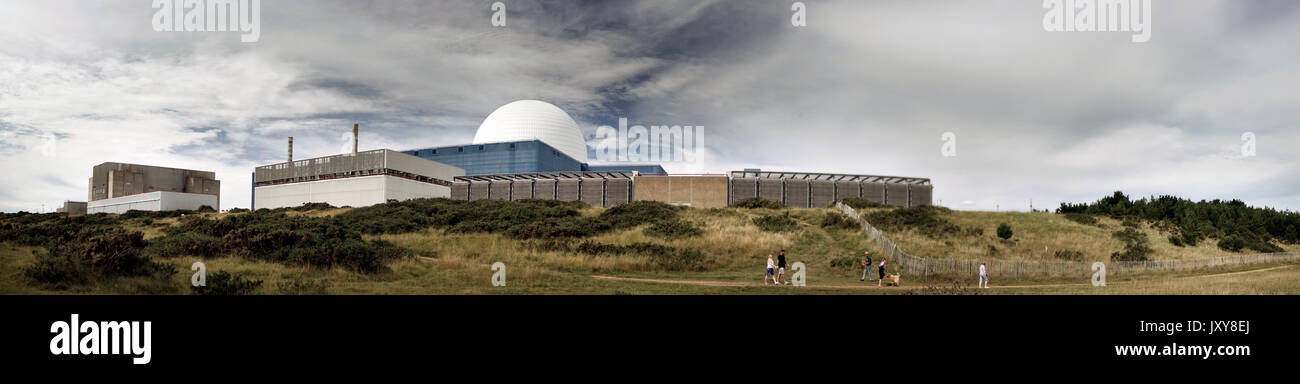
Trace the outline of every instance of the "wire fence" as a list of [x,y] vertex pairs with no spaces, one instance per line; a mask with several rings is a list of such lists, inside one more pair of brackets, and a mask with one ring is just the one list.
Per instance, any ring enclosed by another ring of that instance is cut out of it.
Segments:
[[[847,215],[857,221],[863,228],[868,236],[878,244],[885,253],[888,260],[887,268],[926,279],[931,275],[977,275],[980,262],[973,260],[928,258],[908,254],[863,218],[851,207],[837,201],[836,206]],[[1158,272],[1172,272],[1223,267],[1300,261],[1300,252],[1249,254],[1195,259],[1148,261],[1105,261],[1107,276]],[[985,260],[986,272],[990,277],[1015,278],[1040,277],[1067,277],[1090,278],[1094,261]]]

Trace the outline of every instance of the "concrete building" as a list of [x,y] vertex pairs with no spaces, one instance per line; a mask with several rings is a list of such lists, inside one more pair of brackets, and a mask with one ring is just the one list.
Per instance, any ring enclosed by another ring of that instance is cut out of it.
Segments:
[[293,161],[257,167],[254,173],[253,209],[295,207],[307,203],[327,203],[331,205],[359,207],[383,203],[389,200],[404,200],[422,198],[450,197],[452,179],[464,175],[464,169],[386,149],[381,149]]
[[63,205],[55,210],[57,212],[62,213],[66,213],[70,215],[83,215],[87,213],[87,202],[65,201]]
[[149,210],[153,211],[185,209],[195,210],[205,205],[215,209],[219,208],[220,181],[215,179],[215,172],[122,163],[107,162],[95,166],[89,179],[88,196],[85,213],[123,213],[129,210]]
[[634,180],[634,200],[658,201],[670,204],[688,206],[699,208],[719,208],[728,206],[728,177],[724,175],[657,175],[653,176],[637,176]]

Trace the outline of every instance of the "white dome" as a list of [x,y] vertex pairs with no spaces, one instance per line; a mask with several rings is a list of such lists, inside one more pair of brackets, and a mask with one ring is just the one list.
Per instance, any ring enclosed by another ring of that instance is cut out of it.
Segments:
[[474,144],[538,139],[580,162],[584,163],[588,161],[587,148],[580,129],[574,120],[560,108],[546,102],[534,100],[518,100],[500,107],[487,116],[479,127],[473,140]]

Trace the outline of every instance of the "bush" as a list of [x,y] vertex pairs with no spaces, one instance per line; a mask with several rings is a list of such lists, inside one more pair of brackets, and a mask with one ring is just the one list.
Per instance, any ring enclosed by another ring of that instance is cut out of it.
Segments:
[[1014,235],[1013,231],[1010,225],[1006,223],[1002,223],[997,226],[996,233],[998,237],[1004,240],[1008,240]]
[[1184,244],[1181,237],[1175,235],[1171,235],[1168,237],[1168,241],[1173,245],[1178,247],[1182,247],[1185,245]]
[[859,223],[844,214],[837,212],[831,212],[824,216],[820,224],[823,228],[834,229],[856,230],[860,228]]
[[168,258],[188,255],[203,258],[210,258],[223,256],[221,239],[201,233],[191,232],[181,232],[176,234],[161,237],[151,241],[146,248],[146,252],[153,256]]
[[1136,225],[1128,225],[1126,222],[1125,229],[1112,233],[1112,237],[1119,239],[1126,244],[1123,250],[1112,254],[1112,261],[1144,261],[1149,259],[1149,255],[1155,252],[1147,245],[1150,243],[1146,234],[1136,229]]
[[688,221],[678,220],[666,220],[657,222],[646,228],[643,233],[650,236],[672,239],[696,236],[702,234],[703,230],[693,223]]
[[1062,249],[1054,252],[1055,258],[1063,260],[1072,261],[1084,261],[1084,255],[1082,252],[1074,250]]
[[963,229],[939,216],[944,213],[951,212],[948,208],[929,206],[912,207],[873,212],[866,217],[867,221],[883,231],[902,231],[910,229],[914,229],[929,237],[934,238],[961,234]]
[[793,231],[798,228],[798,222],[787,213],[782,215],[765,215],[753,219],[754,224],[762,230],[770,232],[782,232]]
[[146,276],[165,280],[177,271],[171,264],[161,264],[142,254],[141,250],[144,246],[143,235],[139,232],[129,232],[119,229],[105,231],[91,230],[81,232],[67,241],[54,243],[47,247],[48,252],[38,257],[34,264],[24,269],[23,274],[31,280],[61,289],[95,280],[123,277]]
[[842,203],[851,207],[855,209],[874,208],[887,208],[888,206],[884,204],[867,199],[863,198],[846,198],[841,200]]
[[1239,237],[1235,236],[1229,236],[1223,238],[1219,240],[1218,244],[1218,248],[1225,251],[1234,252],[1240,252],[1245,246],[1245,241]]
[[191,293],[197,295],[244,295],[253,293],[256,289],[262,285],[263,280],[252,280],[245,277],[244,274],[234,274],[224,271],[219,271],[208,275],[206,279],[206,286],[191,286]]
[[1092,226],[1100,226],[1101,224],[1097,218],[1091,215],[1076,213],[1065,213],[1064,217],[1069,220],[1080,224]]
[[620,229],[633,227],[643,224],[677,219],[678,211],[685,208],[656,201],[634,201],[607,209],[598,216],[609,223],[613,229]]
[[750,209],[764,208],[773,209],[780,209],[785,208],[784,204],[778,201],[771,200],[758,197],[752,197],[739,200],[731,204],[730,207]]

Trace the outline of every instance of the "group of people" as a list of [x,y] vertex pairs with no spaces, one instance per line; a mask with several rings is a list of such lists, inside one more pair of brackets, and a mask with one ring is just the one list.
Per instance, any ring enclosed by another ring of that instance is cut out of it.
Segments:
[[776,285],[790,284],[790,282],[785,280],[784,274],[786,265],[786,252],[782,249],[779,253],[775,262],[772,255],[770,253],[767,260],[767,266],[764,279],[764,284],[769,286],[769,280]]
[[879,279],[874,279],[871,274],[871,270],[873,266],[873,262],[869,251],[864,251],[864,259],[861,264],[864,269],[862,278],[859,280],[862,281],[879,280],[878,285],[882,287],[887,276],[888,276],[886,270],[887,259],[882,257],[878,265]]
[[[772,253],[768,257],[764,280],[764,285],[769,285],[769,281],[773,284],[777,285],[790,284],[785,278],[784,274],[786,265],[786,252],[782,248],[774,261]],[[860,281],[878,281],[878,287],[882,287],[885,281],[888,276],[886,267],[887,263],[887,259],[882,257],[878,265],[874,265],[869,251],[864,251],[864,258],[861,263],[863,270],[863,274]],[[979,267],[979,279],[978,286],[981,288],[988,288],[989,281],[985,264],[982,261]],[[871,273],[873,265],[878,268],[878,279]]]

